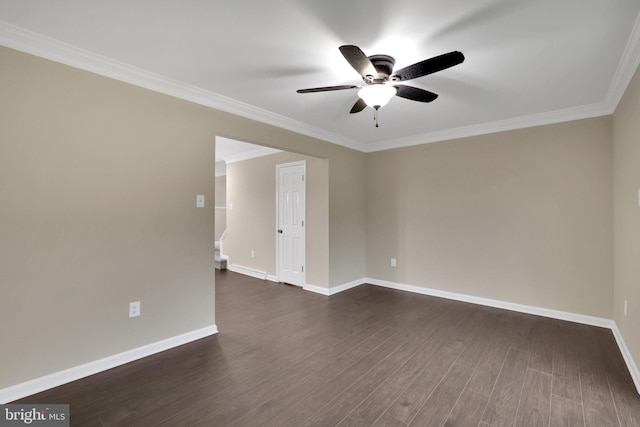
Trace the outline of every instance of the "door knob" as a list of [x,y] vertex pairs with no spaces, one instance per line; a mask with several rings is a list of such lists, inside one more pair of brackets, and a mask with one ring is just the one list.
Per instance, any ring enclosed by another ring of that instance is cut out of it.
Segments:
[[281,234],[283,233],[283,230],[282,229],[278,229],[277,232]]

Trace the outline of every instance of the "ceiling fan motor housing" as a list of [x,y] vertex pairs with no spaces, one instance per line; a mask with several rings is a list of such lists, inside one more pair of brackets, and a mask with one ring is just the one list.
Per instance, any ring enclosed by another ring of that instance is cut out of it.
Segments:
[[394,58],[388,55],[373,55],[368,57],[371,62],[376,70],[378,74],[377,76],[365,76],[367,81],[371,83],[383,83],[389,80],[390,75],[391,76],[395,62]]

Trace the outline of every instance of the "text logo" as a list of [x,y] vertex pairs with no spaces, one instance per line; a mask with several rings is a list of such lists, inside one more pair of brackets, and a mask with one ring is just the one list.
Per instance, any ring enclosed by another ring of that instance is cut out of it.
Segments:
[[5,405],[0,405],[0,427],[11,426],[64,427],[69,427],[69,405],[65,404],[9,404]]

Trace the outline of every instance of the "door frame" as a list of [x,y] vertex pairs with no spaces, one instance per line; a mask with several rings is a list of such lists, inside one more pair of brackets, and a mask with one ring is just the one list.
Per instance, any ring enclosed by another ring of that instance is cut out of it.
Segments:
[[307,226],[306,222],[307,216],[307,176],[306,159],[297,161],[279,164],[276,164],[275,174],[276,176],[276,192],[275,190],[276,202],[275,223],[274,232],[276,236],[275,259],[275,264],[276,280],[281,283],[280,262],[280,240],[278,234],[280,207],[279,203],[280,183],[280,176],[279,172],[280,168],[295,166],[303,166],[304,182],[305,212],[304,219],[305,223],[303,227],[304,239],[304,253],[302,277],[303,281],[302,288],[306,285],[306,266],[306,258]]

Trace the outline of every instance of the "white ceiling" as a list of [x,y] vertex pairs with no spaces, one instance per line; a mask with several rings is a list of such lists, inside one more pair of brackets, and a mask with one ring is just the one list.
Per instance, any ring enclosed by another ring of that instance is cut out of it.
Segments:
[[[364,151],[368,151],[612,113],[640,60],[640,29],[636,24],[640,11],[639,0],[396,0],[392,1],[246,0],[161,0],[0,0],[0,44],[169,94]],[[346,62],[337,48],[343,44],[358,44],[366,54],[388,54],[396,57],[396,69],[455,49],[463,52],[467,60],[460,65],[407,83],[440,94],[439,98],[428,105],[396,97],[379,112],[380,128],[375,128],[371,108],[352,115],[348,112],[358,96],[354,90],[297,95],[296,88],[362,83],[359,76]]]
[[274,149],[244,142],[222,137],[216,137],[215,145],[216,171],[216,176],[226,175],[226,164],[282,152],[280,150]]

